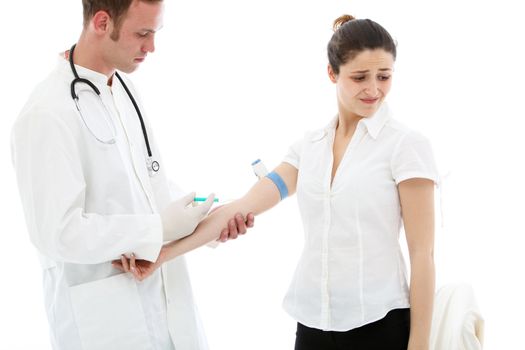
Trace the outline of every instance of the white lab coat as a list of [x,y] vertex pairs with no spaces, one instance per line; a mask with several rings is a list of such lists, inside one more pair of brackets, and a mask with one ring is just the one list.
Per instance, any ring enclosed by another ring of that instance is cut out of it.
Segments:
[[[161,165],[159,172],[150,178],[146,165],[146,149],[140,123],[132,104],[116,77],[110,90],[106,83],[108,79],[103,75],[77,66],[79,76],[90,79],[99,89],[116,128],[116,142],[112,144],[100,143],[86,128],[84,121],[96,132],[107,133],[108,123],[93,112],[82,120],[71,97],[70,86],[73,77],[67,60],[60,58],[55,70],[35,89],[14,125],[12,135],[12,155],[30,237],[40,255],[44,272],[44,293],[53,346],[57,350],[105,350],[109,349],[144,350],[171,349],[169,342],[170,335],[176,350],[199,350],[207,348],[193,300],[189,277],[183,256],[171,261],[142,283],[138,283],[128,274],[123,274],[112,267],[111,262],[122,254],[134,252],[140,258],[156,261],[162,242],[162,225],[159,213],[177,194],[171,193],[151,129],[147,127],[148,134],[154,157]],[[140,107],[140,102],[132,84],[125,80]],[[76,84],[76,90],[88,89],[85,84]],[[144,109],[140,108],[145,119]]]

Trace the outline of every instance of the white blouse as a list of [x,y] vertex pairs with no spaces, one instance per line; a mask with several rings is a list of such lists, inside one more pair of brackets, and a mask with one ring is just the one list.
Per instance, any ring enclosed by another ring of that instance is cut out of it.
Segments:
[[426,178],[438,183],[438,174],[429,142],[425,137],[392,119],[387,105],[383,104],[373,116],[360,120],[330,186],[333,161],[333,146],[337,117],[332,120],[327,127],[307,134],[304,138],[293,145],[284,160],[298,169],[297,196],[305,234],[304,248],[290,287],[283,304],[286,311],[299,322],[307,326],[323,330],[346,331],[381,319],[392,309],[409,307],[409,293],[406,268],[399,243],[399,235],[402,224],[401,210],[397,185],[404,180],[412,178]]

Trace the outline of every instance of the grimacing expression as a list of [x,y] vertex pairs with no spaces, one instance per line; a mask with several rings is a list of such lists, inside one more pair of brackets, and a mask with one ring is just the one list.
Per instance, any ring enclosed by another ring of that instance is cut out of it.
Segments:
[[390,91],[393,71],[394,59],[392,54],[382,49],[377,49],[371,50],[367,49],[359,53],[352,59],[339,67],[339,74],[335,74],[329,65],[328,70],[329,76],[332,82],[336,84],[337,97],[340,110],[350,114],[362,117],[368,117],[374,114],[379,108]]

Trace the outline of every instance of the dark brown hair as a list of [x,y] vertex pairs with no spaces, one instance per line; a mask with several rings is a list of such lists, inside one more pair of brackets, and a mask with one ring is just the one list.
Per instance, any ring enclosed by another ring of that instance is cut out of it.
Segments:
[[381,25],[369,19],[356,19],[350,15],[342,15],[334,21],[333,26],[334,33],[328,44],[328,56],[329,62],[335,74],[339,74],[339,67],[352,59],[361,52],[367,49],[383,49],[393,55],[394,61],[396,58],[396,45],[391,36]]
[[[85,28],[93,16],[99,11],[106,11],[114,22],[114,30],[110,37],[114,40],[118,40],[121,23],[134,0],[82,0],[83,8],[83,23]],[[163,0],[139,0],[137,1],[152,2],[159,2]]]

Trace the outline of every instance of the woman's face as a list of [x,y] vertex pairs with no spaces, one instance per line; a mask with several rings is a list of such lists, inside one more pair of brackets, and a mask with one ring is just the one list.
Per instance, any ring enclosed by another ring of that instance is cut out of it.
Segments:
[[368,117],[374,114],[378,109],[390,90],[392,78],[394,60],[392,54],[382,49],[375,49],[373,50],[364,50],[352,59],[340,66],[339,74],[336,76],[329,64],[328,69],[329,76],[332,82],[336,84],[337,95],[339,108],[340,113],[362,117]]

